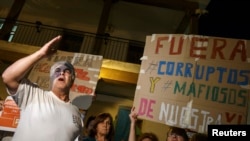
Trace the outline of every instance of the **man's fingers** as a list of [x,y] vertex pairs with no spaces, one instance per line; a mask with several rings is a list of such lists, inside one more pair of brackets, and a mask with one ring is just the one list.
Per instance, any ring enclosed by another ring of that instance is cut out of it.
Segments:
[[[61,35],[58,36],[49,41],[46,45],[46,46],[50,46],[49,47],[56,43],[58,43],[59,40],[60,42],[61,36]],[[52,47],[55,49],[56,49],[54,46]]]

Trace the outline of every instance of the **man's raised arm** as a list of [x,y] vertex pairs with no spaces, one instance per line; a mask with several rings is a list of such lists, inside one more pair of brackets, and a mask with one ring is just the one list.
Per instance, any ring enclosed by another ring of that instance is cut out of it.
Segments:
[[34,65],[36,63],[43,58],[48,57],[56,53],[57,49],[56,44],[60,41],[61,37],[62,36],[57,36],[48,42],[42,47],[37,51],[29,55],[18,60],[9,66],[2,74],[2,78],[4,83],[11,94],[15,94],[19,85],[20,81],[24,78],[27,73]]

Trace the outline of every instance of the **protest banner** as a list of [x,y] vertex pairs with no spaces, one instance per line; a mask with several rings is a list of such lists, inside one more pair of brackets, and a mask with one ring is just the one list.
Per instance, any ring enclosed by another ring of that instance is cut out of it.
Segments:
[[249,89],[245,88],[249,86],[250,68],[248,61],[250,54],[248,47],[249,41],[245,40],[203,36],[194,35],[170,34],[155,34],[147,37],[139,75],[134,101],[135,106],[140,118],[169,125],[188,129],[199,132],[207,132],[207,125],[214,124],[246,124],[248,110],[249,94]]
[[16,126],[17,127],[20,117],[20,109],[15,102],[11,96],[7,96],[5,100],[3,101],[2,102],[0,114],[0,130],[9,131],[15,131]]

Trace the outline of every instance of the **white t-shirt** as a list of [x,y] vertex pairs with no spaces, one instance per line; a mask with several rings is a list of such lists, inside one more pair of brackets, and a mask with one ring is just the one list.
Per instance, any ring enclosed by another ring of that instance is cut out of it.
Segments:
[[20,84],[16,94],[13,97],[17,104],[21,108],[20,120],[12,141],[74,141],[81,133],[83,127],[83,123],[78,108],[69,102],[66,103],[58,98],[52,91],[46,91],[41,89],[31,82],[25,78]]

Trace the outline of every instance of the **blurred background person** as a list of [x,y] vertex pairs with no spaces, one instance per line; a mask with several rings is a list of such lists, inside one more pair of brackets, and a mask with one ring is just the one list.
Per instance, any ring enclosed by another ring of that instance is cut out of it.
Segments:
[[167,133],[167,141],[189,141],[189,138],[185,129],[177,127],[172,127],[174,126],[170,127]]
[[190,139],[190,141],[208,141],[208,137],[207,134],[203,133],[196,133],[192,135]]
[[91,115],[93,116],[89,116],[86,122],[86,124],[84,124],[84,129],[82,139],[87,138],[90,131],[93,127],[95,122],[94,123],[95,119],[95,116]]
[[102,113],[98,115],[97,115],[94,121],[93,128],[91,128],[88,134],[88,137],[84,138],[83,141],[113,141],[114,131],[113,119],[111,115],[112,114],[106,113]]
[[158,141],[158,138],[154,133],[150,132],[146,132],[142,134],[141,134],[138,139],[138,141]]

